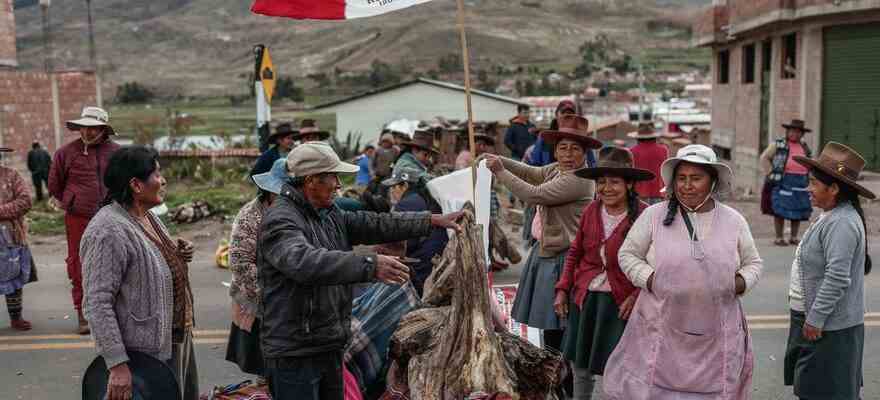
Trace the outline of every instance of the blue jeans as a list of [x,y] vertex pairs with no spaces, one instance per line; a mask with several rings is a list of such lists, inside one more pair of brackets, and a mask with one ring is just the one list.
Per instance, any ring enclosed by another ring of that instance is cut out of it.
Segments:
[[273,400],[344,400],[344,385],[342,365],[343,355],[341,351],[331,352],[305,357],[266,358],[265,363],[266,367],[265,371],[269,384],[270,392]]

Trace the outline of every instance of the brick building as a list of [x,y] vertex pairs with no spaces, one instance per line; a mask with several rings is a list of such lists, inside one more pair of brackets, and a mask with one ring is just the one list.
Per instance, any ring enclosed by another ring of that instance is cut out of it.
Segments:
[[829,140],[845,143],[860,151],[866,158],[870,169],[880,170],[880,0],[716,0],[694,24],[694,45],[711,47],[713,51],[712,144],[731,150],[731,161],[736,169],[737,187],[755,191],[763,179],[758,164],[758,157],[768,143],[784,133],[779,124],[802,117],[813,130],[806,138],[816,150]]
[[34,140],[38,140],[51,152],[78,136],[64,128],[64,121],[78,116],[83,106],[95,104],[96,92],[95,74],[91,71],[54,71],[50,74],[43,71],[26,71],[18,68],[15,34],[15,22],[12,4],[12,0],[0,0],[0,146],[13,148],[17,151],[3,156],[5,163],[26,173],[25,162],[27,152]]

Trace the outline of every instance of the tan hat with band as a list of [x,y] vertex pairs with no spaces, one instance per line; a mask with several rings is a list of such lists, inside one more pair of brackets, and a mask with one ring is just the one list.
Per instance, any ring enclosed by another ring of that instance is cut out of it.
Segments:
[[304,177],[326,173],[355,173],[359,171],[359,167],[348,163],[342,162],[329,144],[322,142],[309,142],[300,145],[293,149],[287,156],[287,168],[289,177]]
[[802,156],[793,156],[795,161],[811,169],[817,169],[829,175],[840,182],[851,187],[855,190],[862,196],[872,200],[876,198],[876,194],[861,185],[857,183],[864,168],[866,163],[865,159],[858,153],[854,150],[842,144],[835,142],[829,142],[823,149],[820,155],[816,159],[812,159]]

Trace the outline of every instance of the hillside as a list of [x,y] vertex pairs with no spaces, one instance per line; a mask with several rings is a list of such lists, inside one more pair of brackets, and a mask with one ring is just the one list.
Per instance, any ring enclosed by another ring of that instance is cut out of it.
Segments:
[[[138,81],[172,95],[225,95],[246,93],[246,74],[252,71],[253,60],[251,47],[262,42],[270,47],[279,73],[300,77],[319,72],[368,70],[374,60],[407,67],[416,72],[433,70],[442,56],[459,53],[454,0],[441,0],[380,17],[342,22],[296,21],[251,15],[248,0],[92,0],[98,53],[108,95],[124,81]],[[468,0],[467,5],[468,34],[475,66],[486,68],[498,66],[536,66],[570,71],[579,61],[578,46],[599,33],[605,33],[638,59],[676,58],[676,50],[688,47],[690,19],[699,6],[710,0],[554,0],[550,1]],[[54,55],[58,68],[81,68],[88,66],[87,27],[83,1],[55,1],[51,9]],[[16,20],[20,63],[26,67],[40,67],[44,56],[39,8],[28,5],[30,0],[17,0]]]

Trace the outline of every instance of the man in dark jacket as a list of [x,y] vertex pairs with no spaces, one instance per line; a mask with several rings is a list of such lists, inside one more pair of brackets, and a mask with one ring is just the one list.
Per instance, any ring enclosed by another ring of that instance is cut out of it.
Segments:
[[67,128],[80,134],[79,138],[63,146],[55,152],[49,174],[48,188],[52,203],[65,211],[65,224],[67,237],[68,253],[66,261],[68,275],[72,285],[72,295],[74,306],[78,316],[78,334],[88,334],[90,330],[81,310],[83,293],[82,284],[82,270],[79,253],[81,238],[91,218],[95,215],[107,192],[102,180],[110,157],[120,146],[109,138],[116,133],[108,123],[110,115],[104,110],[97,107],[84,107],[80,119],[67,121]]
[[27,157],[27,166],[31,174],[37,201],[40,202],[43,200],[43,184],[48,185],[48,180],[49,172],[52,160],[48,152],[42,148],[39,142],[34,141],[32,145],[32,150],[29,151]]
[[292,179],[283,186],[280,196],[267,211],[263,219],[258,240],[258,262],[262,296],[261,341],[272,398],[278,400],[292,399],[311,400],[343,399],[342,365],[344,348],[349,339],[353,284],[376,281],[398,285],[406,284],[409,279],[409,269],[393,257],[373,254],[359,255],[351,250],[354,245],[400,241],[429,234],[433,226],[458,228],[454,221],[461,213],[444,216],[421,213],[399,213],[345,212],[333,206],[334,196],[341,186],[337,174],[356,172],[359,167],[341,162],[328,143],[310,142],[298,146],[287,156],[288,170]]
[[536,126],[529,121],[529,115],[530,109],[528,105],[522,104],[518,106],[518,115],[510,120],[510,125],[506,132],[504,141],[506,146],[510,149],[512,156],[515,160],[521,160],[525,154],[526,150],[536,142]]
[[294,142],[294,137],[297,132],[293,130],[291,123],[283,123],[278,126],[273,134],[269,136],[267,140],[272,147],[261,154],[251,171],[250,176],[256,175],[269,172],[274,162],[280,158],[285,157],[289,151],[293,148]]

